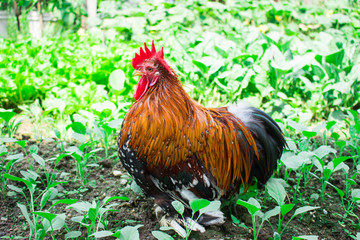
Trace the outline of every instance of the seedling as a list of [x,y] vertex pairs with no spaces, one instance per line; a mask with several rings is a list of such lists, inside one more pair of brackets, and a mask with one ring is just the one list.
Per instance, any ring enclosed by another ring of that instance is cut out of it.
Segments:
[[115,197],[106,197],[102,202],[94,201],[91,203],[83,201],[81,202],[77,202],[69,206],[68,208],[72,208],[82,215],[74,217],[71,220],[80,224],[80,226],[84,226],[87,230],[88,235],[91,235],[96,237],[103,236],[111,236],[115,233],[109,232],[107,226],[108,222],[105,217],[108,212],[113,212],[118,210],[111,208],[120,205],[117,203],[107,205],[110,201],[117,200],[121,200],[126,201],[130,200],[126,197],[113,196]]
[[[40,195],[35,196],[35,192],[37,188],[37,179],[41,177],[35,172],[29,170],[27,171],[21,171],[22,178],[18,177],[8,174],[4,174],[4,177],[11,180],[24,183],[29,192],[29,199],[25,194],[22,189],[12,185],[8,185],[8,187],[15,192],[21,194],[27,202],[27,206],[20,203],[17,204],[25,218],[29,226],[29,240],[34,238],[35,240],[39,240],[44,239],[47,230],[51,229],[53,239],[55,239],[53,231],[59,226],[57,224],[56,227],[52,226],[52,222],[57,218],[63,219],[64,215],[59,215],[51,214],[47,212],[41,212],[49,200],[53,199],[57,196],[58,190],[54,187],[65,182],[60,182],[54,183],[50,185],[39,194]],[[40,217],[47,219],[49,223],[44,222],[45,225],[39,225]],[[60,229],[64,225],[64,224],[60,226]]]
[[7,131],[9,139],[10,137],[11,139],[22,121],[20,118],[13,119],[16,114],[16,113],[10,110],[6,110],[0,109],[0,118],[4,120],[5,123],[3,127],[4,130]]
[[[20,153],[18,154],[8,155],[7,157],[2,160],[0,160],[0,167],[1,175],[0,173],[1,187],[1,192],[4,197],[5,197],[6,193],[6,189],[8,180],[3,174],[8,173],[6,174],[10,174],[15,164],[22,161],[24,156],[22,153]],[[7,149],[5,145],[1,145],[0,148],[0,156],[2,156],[6,154],[7,153]]]

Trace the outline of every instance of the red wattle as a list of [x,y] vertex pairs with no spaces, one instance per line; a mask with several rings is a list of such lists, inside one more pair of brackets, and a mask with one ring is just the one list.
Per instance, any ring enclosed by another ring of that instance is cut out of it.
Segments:
[[141,99],[148,89],[149,87],[149,82],[146,78],[145,76],[141,76],[141,77],[138,83],[134,94],[134,98],[137,100]]

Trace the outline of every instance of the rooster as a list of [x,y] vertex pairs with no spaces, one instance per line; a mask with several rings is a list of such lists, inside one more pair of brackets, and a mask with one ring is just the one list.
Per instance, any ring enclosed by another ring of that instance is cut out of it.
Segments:
[[[144,43],[144,49],[140,47],[140,54],[136,54],[132,61],[135,76],[140,76],[134,95],[135,101],[124,119],[118,141],[118,151],[119,157],[124,167],[142,189],[145,195],[153,198],[157,206],[156,213],[160,210],[168,216],[176,216],[176,212],[171,203],[175,200],[182,202],[187,208],[184,214],[186,219],[190,217],[189,200],[201,198],[211,200],[231,197],[238,193],[241,186],[246,188],[255,176],[260,183],[265,183],[269,178],[276,167],[286,143],[281,130],[274,120],[262,111],[242,103],[228,107],[212,108],[206,108],[195,101],[187,94],[173,69],[165,62],[163,48],[156,52],[153,40],[151,50]],[[195,230],[204,231],[204,226],[224,223],[224,217],[221,211],[214,211],[201,216],[196,224]],[[169,221],[171,226],[178,225],[173,220]]]

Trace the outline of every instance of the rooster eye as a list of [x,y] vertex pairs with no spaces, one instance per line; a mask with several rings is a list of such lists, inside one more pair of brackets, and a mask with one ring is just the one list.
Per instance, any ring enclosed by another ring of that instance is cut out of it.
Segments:
[[152,72],[154,70],[150,67],[149,67],[146,69],[148,72]]

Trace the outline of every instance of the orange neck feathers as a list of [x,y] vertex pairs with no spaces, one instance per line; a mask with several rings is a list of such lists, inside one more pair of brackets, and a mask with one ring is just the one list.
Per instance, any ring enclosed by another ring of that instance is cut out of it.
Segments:
[[129,147],[136,150],[139,158],[147,163],[150,168],[156,167],[169,168],[183,161],[187,161],[194,158],[202,162],[208,172],[214,176],[217,186],[225,194],[232,184],[239,181],[244,185],[248,184],[253,156],[257,151],[255,142],[251,134],[243,124],[232,114],[224,108],[205,108],[190,98],[183,88],[176,75],[167,74],[159,79],[158,83],[150,89],[139,101],[135,102],[125,117],[121,133],[120,148],[125,142],[128,134],[131,134]]

